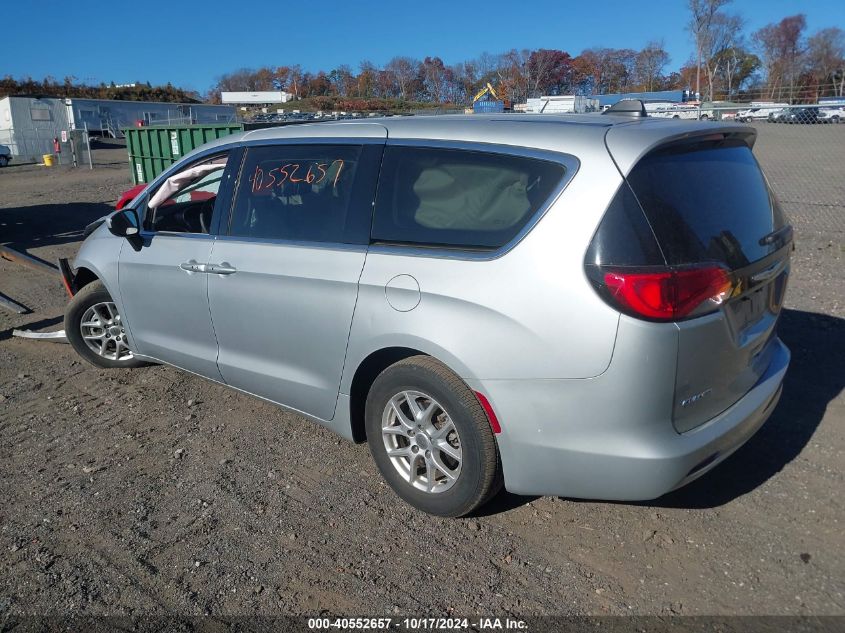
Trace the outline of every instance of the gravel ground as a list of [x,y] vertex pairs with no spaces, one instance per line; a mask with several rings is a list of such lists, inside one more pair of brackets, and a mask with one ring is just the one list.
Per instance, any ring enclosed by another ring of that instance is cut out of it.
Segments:
[[[11,328],[59,329],[66,296],[57,280],[0,259],[0,291],[33,310],[29,315],[0,314],[0,618],[30,614],[94,614],[274,615],[330,612],[368,614],[709,614],[845,615],[845,540],[843,364],[845,345],[843,174],[844,126],[763,126],[757,152],[795,220],[798,244],[781,335],[794,354],[781,403],[769,423],[728,461],[694,484],[651,503],[623,504],[500,495],[479,517],[445,521],[416,512],[398,501],[380,478],[365,446],[354,446],[288,412],[168,367],[104,371],[82,362],[67,345],[11,338]],[[75,253],[83,225],[104,214],[130,181],[118,149],[95,171],[18,166],[0,170],[0,240],[49,261]],[[785,168],[796,161],[796,136],[810,134],[835,160],[803,178]],[[803,205],[815,196],[823,205]]]

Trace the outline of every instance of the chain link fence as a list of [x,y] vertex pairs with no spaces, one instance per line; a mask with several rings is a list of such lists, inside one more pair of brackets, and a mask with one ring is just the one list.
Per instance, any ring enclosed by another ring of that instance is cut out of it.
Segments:
[[796,228],[804,228],[831,233],[845,233],[845,124],[776,123],[765,120],[752,122],[758,133],[754,151],[774,191]]
[[754,152],[774,191],[796,228],[803,228],[830,233],[845,233],[845,99],[840,103],[820,103],[804,105],[789,105],[785,103],[761,103],[732,106],[672,104],[645,104],[649,117],[660,118],[698,120],[705,124],[709,121],[735,122],[753,125],[758,133]]
[[0,130],[0,144],[8,147],[12,154],[11,164],[43,163],[45,155],[53,155],[54,161],[61,165],[93,167],[92,156],[89,137],[85,130],[72,130],[63,134],[52,128],[31,128],[22,130],[13,128]]
[[797,228],[804,227],[826,232],[845,232],[845,105],[819,104],[792,106],[773,104],[746,106],[688,108],[687,117],[702,120],[734,121],[752,125],[758,131],[754,152],[779,200]]

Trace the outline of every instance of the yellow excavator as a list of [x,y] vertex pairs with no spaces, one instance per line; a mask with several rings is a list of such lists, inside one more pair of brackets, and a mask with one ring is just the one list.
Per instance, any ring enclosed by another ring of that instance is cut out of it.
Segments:
[[473,99],[473,103],[477,102],[485,96],[485,95],[490,94],[494,100],[499,98],[496,92],[490,82],[487,82],[485,87],[475,95]]
[[497,100],[498,96],[495,90],[489,81],[487,82],[485,87],[476,94],[472,101],[472,103],[469,107],[465,108],[465,114],[472,114],[474,111],[474,104],[479,101],[483,99],[486,95],[490,95],[493,100]]

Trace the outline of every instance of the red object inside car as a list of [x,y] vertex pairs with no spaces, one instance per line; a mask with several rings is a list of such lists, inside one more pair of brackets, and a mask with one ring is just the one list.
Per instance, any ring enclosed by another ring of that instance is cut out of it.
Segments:
[[123,208],[137,196],[146,186],[146,184],[138,184],[125,192],[121,195],[117,202],[115,206],[116,210],[119,210]]
[[[124,192],[118,200],[115,206],[115,210],[120,210],[129,204],[147,185],[145,184],[139,184]],[[216,194],[212,192],[204,191],[194,191],[190,192],[190,201],[195,201],[206,200],[214,197]],[[167,200],[164,205],[173,204],[172,200]]]

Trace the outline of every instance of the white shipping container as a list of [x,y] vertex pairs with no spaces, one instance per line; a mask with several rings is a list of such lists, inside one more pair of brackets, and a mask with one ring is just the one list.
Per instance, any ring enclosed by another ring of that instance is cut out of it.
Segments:
[[285,103],[289,101],[293,95],[283,91],[267,91],[241,92],[229,91],[227,92],[221,92],[221,99],[223,104],[264,104]]

